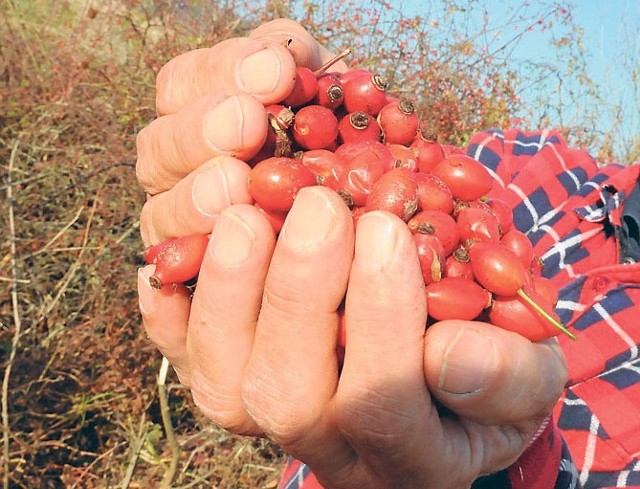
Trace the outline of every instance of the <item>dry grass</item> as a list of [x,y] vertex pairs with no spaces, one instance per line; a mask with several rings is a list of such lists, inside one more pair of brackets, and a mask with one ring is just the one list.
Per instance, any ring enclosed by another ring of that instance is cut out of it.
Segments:
[[[178,16],[165,1],[117,9],[118,3],[101,2],[99,10],[84,2],[9,2],[8,13],[0,23],[0,94],[2,102],[0,133],[1,190],[8,198],[1,201],[0,270],[0,357],[3,380],[3,488],[36,488],[158,487],[170,467],[172,455],[162,421],[156,380],[161,358],[145,337],[138,317],[135,281],[137,267],[142,264],[137,217],[144,197],[136,185],[134,139],[137,130],[153,118],[153,86],[156,68],[178,52],[218,40],[213,33],[226,37],[238,23],[219,12],[204,20],[199,31],[189,19]],[[170,413],[180,451],[174,487],[274,487],[283,455],[262,440],[230,436],[199,418],[187,392],[176,384],[170,371],[167,388]]]

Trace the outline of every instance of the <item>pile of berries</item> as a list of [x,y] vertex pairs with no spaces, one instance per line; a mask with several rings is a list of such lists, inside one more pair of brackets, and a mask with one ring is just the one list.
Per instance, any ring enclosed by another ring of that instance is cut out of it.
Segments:
[[[267,216],[275,231],[279,232],[299,190],[306,186],[322,185],[337,191],[351,210],[355,225],[362,214],[376,209],[394,213],[405,222],[414,236],[424,280],[430,322],[448,319],[483,320],[537,341],[563,333],[575,338],[560,322],[555,310],[558,292],[554,285],[540,274],[541,262],[535,257],[530,240],[513,226],[511,208],[502,200],[487,197],[494,181],[484,166],[455,147],[441,144],[416,113],[410,100],[391,96],[382,77],[363,69],[353,69],[343,73],[329,72],[330,63],[316,72],[299,66],[294,90],[282,103],[265,107],[269,123],[269,134],[259,154],[249,162],[252,167],[248,180],[248,188],[256,206]],[[196,276],[208,241],[207,236],[189,236],[166,241],[147,250],[146,261],[157,265],[150,284],[158,288],[167,283],[184,282]],[[345,336],[341,333],[340,342],[344,346]]]

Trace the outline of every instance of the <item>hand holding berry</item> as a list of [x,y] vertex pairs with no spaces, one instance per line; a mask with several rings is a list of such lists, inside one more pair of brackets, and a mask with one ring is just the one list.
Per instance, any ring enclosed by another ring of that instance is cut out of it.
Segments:
[[[162,117],[150,125],[142,136],[138,171],[143,185],[153,195],[143,209],[142,230],[147,245],[168,237],[215,231],[205,252],[192,302],[180,285],[153,290],[148,281],[153,265],[140,271],[139,288],[142,315],[150,337],[173,364],[182,381],[191,388],[196,404],[215,422],[235,433],[266,436],[309,465],[321,482],[329,487],[467,487],[480,475],[507,467],[522,453],[559,396],[567,374],[556,340],[534,343],[518,335],[479,321],[452,320],[439,322],[424,331],[428,316],[424,282],[415,240],[404,219],[385,210],[372,210],[359,217],[355,233],[352,215],[339,192],[316,185],[299,188],[279,236],[241,182],[247,180],[249,167],[245,162],[258,153],[269,128],[245,118],[260,111],[265,104],[283,100],[286,90],[270,98],[268,89],[256,94],[238,93],[235,62],[253,42],[269,44],[270,31],[277,46],[284,39],[295,39],[282,53],[281,75],[304,63],[315,70],[330,56],[313,43],[295,43],[302,27],[287,20],[260,27],[248,40],[236,41],[214,51],[227,60],[217,66],[215,83],[192,102],[180,88],[188,70],[208,71],[207,65],[174,62],[173,95],[158,89]],[[336,346],[342,306],[349,338],[341,360]],[[224,149],[202,136],[203,127],[228,136]],[[209,98],[209,107],[225,108],[220,117],[207,111],[181,112]],[[443,405],[454,415],[441,415]],[[266,71],[274,60],[264,58]],[[208,80],[204,72],[194,79]]]

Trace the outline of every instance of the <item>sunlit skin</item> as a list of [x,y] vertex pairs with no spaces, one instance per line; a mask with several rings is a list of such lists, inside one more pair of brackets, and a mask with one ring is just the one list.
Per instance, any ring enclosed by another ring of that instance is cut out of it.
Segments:
[[[384,211],[372,211],[358,217],[356,233],[351,212],[337,192],[317,185],[300,188],[277,239],[271,223],[242,191],[233,188],[248,172],[242,161],[258,152],[267,135],[267,125],[254,124],[249,116],[259,110],[260,104],[277,103],[291,90],[296,63],[315,70],[333,56],[316,43],[300,25],[283,19],[261,26],[248,38],[227,41],[210,53],[220,67],[204,76],[183,74],[180,57],[157,82],[161,119],[184,110],[189,101],[187,80],[206,80],[203,90],[212,92],[211,110],[201,112],[206,122],[185,116],[181,135],[202,127],[223,130],[232,137],[223,150],[239,164],[227,164],[210,179],[208,199],[188,189],[196,185],[191,166],[171,144],[181,144],[170,124],[154,123],[146,129],[144,154],[138,159],[140,181],[150,195],[142,214],[141,231],[147,246],[188,229],[193,218],[206,234],[216,229],[204,255],[193,299],[178,285],[170,294],[148,286],[153,265],[140,270],[138,286],[141,312],[148,335],[174,367],[181,381],[190,388],[197,405],[212,421],[234,433],[268,437],[293,456],[306,462],[325,486],[335,488],[466,488],[479,476],[508,466],[520,456],[558,399],[567,378],[563,355],[554,339],[534,343],[516,334],[479,321],[445,320],[425,329],[427,311],[423,278],[412,233],[402,219]],[[260,51],[250,69],[271,83],[266,87],[259,82],[238,84],[243,58]],[[347,339],[340,373],[336,345],[344,297],[344,320]],[[195,137],[191,151],[207,158],[212,145]],[[458,416],[440,418],[436,400]],[[273,57],[262,51],[291,39],[287,49],[272,48]],[[347,65],[339,61],[334,68],[347,72]]]

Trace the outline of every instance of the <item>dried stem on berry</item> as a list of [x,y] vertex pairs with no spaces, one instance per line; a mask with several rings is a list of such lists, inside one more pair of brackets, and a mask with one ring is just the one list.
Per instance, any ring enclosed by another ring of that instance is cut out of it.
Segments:
[[343,52],[332,58],[320,67],[318,70],[314,71],[314,75],[318,77],[325,73],[327,70],[337,62],[341,60],[347,56],[352,53],[353,49],[351,48],[347,48]]
[[526,302],[542,317],[559,330],[565,334],[574,341],[578,338],[562,324],[541,307],[532,299],[528,295],[525,291],[520,288],[517,291],[518,296]]
[[279,118],[269,113],[268,117],[269,123],[275,133],[277,138],[275,147],[274,156],[283,157],[292,157],[292,144],[287,132],[283,128]]

